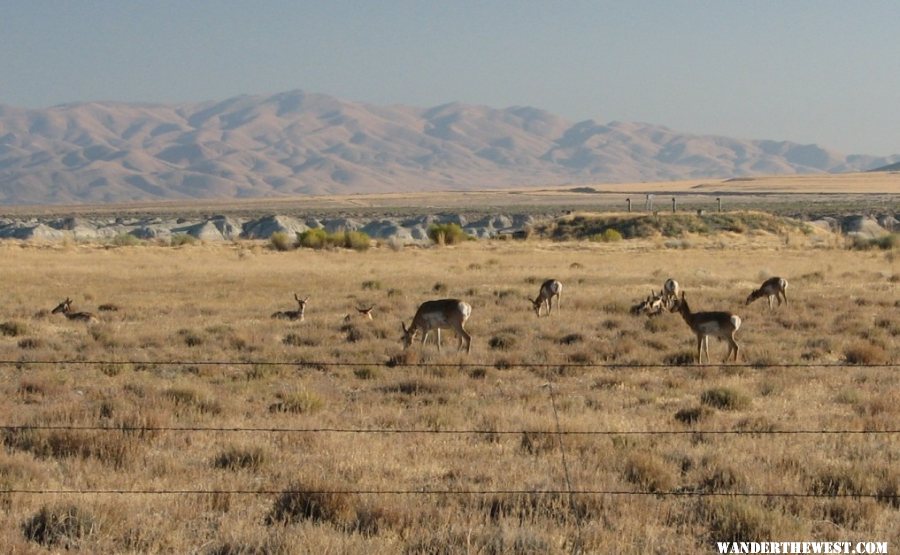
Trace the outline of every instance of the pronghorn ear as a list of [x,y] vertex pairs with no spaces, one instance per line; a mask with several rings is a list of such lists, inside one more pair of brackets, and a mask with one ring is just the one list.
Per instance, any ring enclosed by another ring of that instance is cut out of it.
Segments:
[[401,322],[401,328],[405,335],[408,331],[407,327],[406,327],[404,322]]
[[306,303],[304,302],[308,302],[308,301],[310,297],[311,296],[306,296],[306,298],[304,298],[303,302]]

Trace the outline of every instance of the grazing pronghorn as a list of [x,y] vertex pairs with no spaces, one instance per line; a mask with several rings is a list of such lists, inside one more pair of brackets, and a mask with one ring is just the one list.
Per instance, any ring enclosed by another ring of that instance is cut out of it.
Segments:
[[631,314],[634,315],[646,314],[651,317],[657,316],[663,313],[664,309],[666,308],[664,292],[657,294],[655,292],[651,291],[650,295],[643,301],[631,307]]
[[789,283],[785,279],[778,277],[773,277],[768,279],[762,284],[760,288],[751,292],[746,301],[747,306],[758,298],[766,296],[768,301],[768,305],[770,309],[774,309],[774,304],[773,300],[777,300],[778,306],[780,307],[783,299],[784,303],[787,304],[786,289]]
[[401,321],[403,333],[402,341],[406,350],[411,344],[416,334],[421,331],[423,335],[422,340],[423,346],[431,330],[437,330],[437,344],[439,353],[441,349],[441,329],[454,329],[459,339],[458,349],[462,348],[463,343],[465,340],[467,353],[471,350],[471,335],[465,331],[464,326],[471,313],[472,309],[469,304],[457,299],[442,299],[423,302],[419,307],[409,328]]
[[297,320],[303,321],[304,319],[305,308],[310,296],[308,296],[301,300],[295,292],[294,297],[299,306],[297,311],[278,311],[272,314],[272,318],[280,319]]
[[548,317],[552,311],[552,300],[555,295],[557,302],[557,310],[560,311],[560,296],[562,289],[562,285],[560,281],[553,279],[548,279],[541,286],[537,298],[533,300],[529,299],[538,317],[540,317],[542,307],[546,302],[547,308]]
[[673,306],[678,300],[678,296],[680,289],[678,282],[673,279],[669,278],[664,283],[661,295],[667,307],[668,308]]
[[67,297],[67,298],[51,311],[52,314],[62,313],[67,319],[77,321],[82,321],[90,323],[96,323],[100,321],[93,313],[87,312],[71,312],[71,306],[73,301]]
[[741,324],[741,317],[729,312],[700,312],[692,313],[686,301],[684,292],[682,292],[681,297],[676,306],[685,321],[690,327],[697,337],[698,351],[698,364],[702,364],[702,352],[704,345],[708,362],[710,362],[708,346],[708,337],[712,336],[726,340],[730,346],[725,358],[727,362],[733,350],[735,363],[738,358],[739,347],[734,337]]
[[[360,318],[364,319],[373,320],[372,312],[375,307],[374,305],[367,308],[363,308],[357,307],[356,310]],[[352,314],[347,314],[344,318],[344,322],[350,322],[354,319]]]

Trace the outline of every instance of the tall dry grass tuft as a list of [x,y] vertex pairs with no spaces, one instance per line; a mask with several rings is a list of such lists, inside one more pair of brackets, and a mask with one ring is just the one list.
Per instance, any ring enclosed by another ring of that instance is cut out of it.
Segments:
[[27,539],[49,548],[58,547],[68,550],[73,549],[79,549],[84,541],[97,531],[95,520],[91,513],[73,504],[68,505],[42,506],[38,512],[21,524],[22,532]]

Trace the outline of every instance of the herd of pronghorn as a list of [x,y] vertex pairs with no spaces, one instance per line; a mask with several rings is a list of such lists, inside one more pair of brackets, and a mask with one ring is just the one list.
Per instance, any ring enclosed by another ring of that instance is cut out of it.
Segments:
[[[729,347],[725,362],[733,356],[734,361],[738,360],[739,347],[734,337],[741,325],[741,318],[736,314],[725,311],[692,312],[678,283],[672,279],[667,279],[659,293],[651,292],[650,296],[630,309],[633,315],[645,314],[652,317],[666,312],[679,312],[697,338],[697,361],[702,364],[702,353],[705,347],[707,362],[710,362],[708,340],[710,336],[724,339]],[[472,311],[471,305],[459,299],[440,299],[423,302],[418,308],[409,327],[401,321],[403,349],[408,348],[420,333],[423,346],[431,332],[435,330],[437,349],[441,350],[441,329],[452,329],[458,337],[458,351],[465,344],[467,354],[471,349],[471,335],[463,328]],[[787,302],[786,291],[788,284],[784,278],[772,277],[750,293],[746,300],[747,305],[762,297],[767,297],[769,309]],[[560,299],[563,286],[559,280],[549,279],[542,283],[537,297],[530,301],[539,318],[545,305],[547,316],[552,314],[554,296],[556,300],[556,310],[560,311]],[[91,312],[72,312],[72,300],[67,298],[52,310],[53,314],[62,313],[70,320],[95,323],[100,320]],[[294,297],[299,306],[297,310],[279,311],[272,314],[272,318],[304,321],[305,309],[310,297],[301,299],[295,292]],[[374,306],[367,308],[356,308],[359,317],[371,320]],[[344,317],[344,322],[352,322],[353,316],[349,314]],[[106,310],[114,310],[109,304]]]

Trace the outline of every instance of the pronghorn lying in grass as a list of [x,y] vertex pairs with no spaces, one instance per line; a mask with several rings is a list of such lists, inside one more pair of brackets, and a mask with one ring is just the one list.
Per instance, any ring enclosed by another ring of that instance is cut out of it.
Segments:
[[651,317],[660,315],[667,307],[665,302],[664,291],[657,294],[651,291],[650,295],[643,301],[631,307],[631,314],[636,316],[642,314],[646,314]]
[[278,311],[272,314],[271,317],[277,319],[299,320],[303,322],[305,315],[305,308],[310,296],[308,296],[302,300],[295,292],[294,297],[298,304],[298,310],[294,311]]
[[560,296],[562,289],[562,285],[560,281],[553,279],[548,279],[541,286],[537,298],[531,301],[534,309],[539,318],[541,314],[541,310],[546,302],[547,308],[548,317],[552,311],[552,302],[554,295],[557,300],[557,310],[560,311]]
[[774,309],[774,299],[780,308],[783,299],[785,304],[787,303],[786,290],[788,283],[785,279],[778,277],[773,277],[768,279],[762,284],[760,288],[751,292],[746,301],[747,306],[758,298],[766,296],[768,301],[768,305],[770,309]]
[[401,322],[403,333],[402,341],[405,349],[409,347],[417,333],[422,332],[422,344],[424,345],[429,333],[433,330],[437,330],[437,344],[439,353],[441,349],[441,329],[454,329],[459,339],[458,349],[462,348],[465,341],[467,353],[471,350],[471,335],[464,330],[464,325],[471,313],[471,306],[467,303],[457,299],[443,299],[423,302],[419,307],[410,326],[406,327],[405,323]]
[[681,297],[676,306],[685,321],[690,327],[697,337],[698,353],[698,363],[702,365],[702,351],[705,345],[707,362],[710,362],[708,347],[708,340],[709,336],[725,339],[729,345],[729,349],[725,359],[727,361],[733,351],[735,363],[738,359],[739,347],[734,337],[741,324],[741,317],[729,312],[691,312],[683,291]]
[[81,321],[91,323],[96,323],[100,321],[93,313],[87,312],[71,312],[71,306],[73,301],[67,297],[67,298],[51,311],[52,314],[63,313],[67,319],[75,321]]
[[[362,308],[358,307],[355,309],[358,314],[358,317],[362,319],[373,320],[372,312],[375,307],[374,305],[367,308]],[[347,323],[351,322],[354,318],[353,313],[344,316],[344,322]]]

